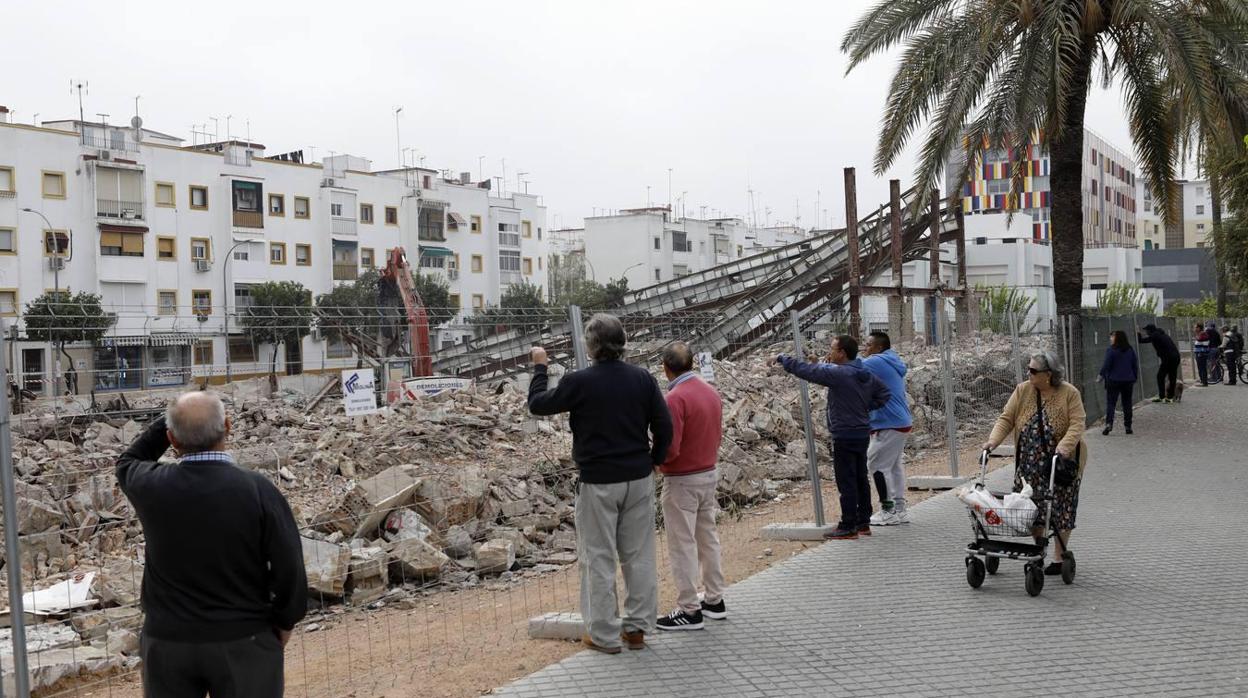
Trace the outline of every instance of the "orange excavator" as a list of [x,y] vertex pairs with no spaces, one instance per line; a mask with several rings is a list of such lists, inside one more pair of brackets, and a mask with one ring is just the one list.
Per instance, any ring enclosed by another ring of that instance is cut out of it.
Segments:
[[379,291],[379,301],[383,307],[387,305],[387,301],[397,296],[401,298],[405,311],[411,346],[412,377],[427,377],[433,375],[431,346],[428,314],[418,291],[415,287],[412,272],[403,247],[396,247],[388,251],[387,263],[381,274],[381,285]]

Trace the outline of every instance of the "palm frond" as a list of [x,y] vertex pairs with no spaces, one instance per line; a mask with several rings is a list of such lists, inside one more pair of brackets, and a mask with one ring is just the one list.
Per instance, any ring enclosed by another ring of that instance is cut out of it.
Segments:
[[931,21],[948,12],[958,0],[882,0],[853,25],[842,40],[841,52],[849,54],[850,61],[845,73],[850,72],[858,65],[875,54],[885,50],[909,38]]

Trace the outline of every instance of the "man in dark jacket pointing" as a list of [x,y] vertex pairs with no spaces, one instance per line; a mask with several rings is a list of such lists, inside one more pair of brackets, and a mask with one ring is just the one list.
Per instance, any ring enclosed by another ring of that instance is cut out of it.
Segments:
[[870,411],[885,407],[890,397],[889,389],[857,359],[858,345],[855,339],[847,335],[840,335],[833,339],[829,356],[831,363],[808,363],[785,355],[776,358],[786,371],[806,381],[828,387],[827,406],[827,428],[831,435],[834,471],[840,501],[841,519],[835,530],[826,534],[829,539],[855,539],[862,535],[870,535],[871,499],[867,466],[867,454],[870,436]]
[[1167,335],[1165,331],[1152,324],[1148,324],[1137,334],[1141,344],[1152,344],[1160,363],[1157,375],[1158,391],[1158,396],[1153,398],[1153,402],[1159,402],[1170,403],[1175,401],[1176,395],[1176,387],[1181,359],[1180,352],[1172,338]]
[[[176,698],[212,696],[275,698],[283,695],[283,650],[293,627],[307,612],[307,585],[300,537],[290,508],[279,490],[262,475],[238,467],[224,449],[230,426],[221,399],[210,392],[192,392],[181,395],[118,459],[116,474],[120,486],[138,514],[145,536],[145,563],[142,584],[142,605],[145,617],[141,640],[142,677],[145,695]],[[175,464],[158,462],[171,445],[181,460]]]

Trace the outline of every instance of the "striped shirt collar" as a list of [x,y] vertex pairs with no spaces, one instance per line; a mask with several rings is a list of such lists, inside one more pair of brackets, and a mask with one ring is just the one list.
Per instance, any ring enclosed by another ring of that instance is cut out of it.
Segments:
[[205,462],[225,462],[231,464],[235,463],[234,459],[229,453],[222,451],[207,451],[189,454],[182,457],[180,463]]
[[696,378],[696,374],[691,370],[681,375],[669,382],[667,387],[669,391],[673,389],[682,383],[694,378]]

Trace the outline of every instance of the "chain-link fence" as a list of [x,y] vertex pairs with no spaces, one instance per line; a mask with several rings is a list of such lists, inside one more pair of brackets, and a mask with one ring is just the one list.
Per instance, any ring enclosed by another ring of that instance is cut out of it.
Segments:
[[[263,474],[290,500],[301,530],[312,603],[286,651],[289,695],[336,696],[359,692],[408,694],[434,684],[446,695],[474,695],[531,671],[575,647],[528,642],[529,618],[577,609],[576,535],[572,523],[576,475],[567,416],[536,419],[527,413],[528,348],[541,344],[550,352],[554,380],[576,366],[578,309],[544,308],[484,313],[445,324],[459,341],[431,346],[434,373],[466,379],[457,391],[411,379],[415,370],[404,329],[378,309],[354,309],[327,331],[299,320],[270,322],[271,337],[300,337],[298,352],[224,332],[224,317],[191,315],[194,337],[120,335],[55,348],[77,377],[25,370],[23,351],[40,348],[50,357],[54,348],[26,339],[0,348],[13,372],[11,438],[3,443],[12,477],[12,507],[6,507],[6,570],[21,581],[20,608],[30,680],[38,695],[140,695],[137,675],[144,532],[113,476],[117,456],[178,392],[210,385],[225,398],[234,427],[229,446],[239,465]],[[819,489],[811,486],[806,413],[798,383],[775,364],[775,355],[796,353],[795,338],[809,358],[823,357],[833,335],[850,330],[843,317],[811,314],[775,326],[750,352],[699,365],[723,397],[725,430],[719,458],[720,533],[728,581],[739,580],[808,545],[762,539],[759,531],[768,524],[837,516],[825,422],[826,390],[811,389],[808,403]],[[973,317],[949,301],[935,301],[918,321],[910,316],[865,317],[859,332],[892,331],[894,348],[908,366],[907,391],[915,422],[905,452],[908,476],[974,475],[977,452],[1035,350],[1063,351],[1063,334],[1054,323],[1011,317]],[[692,310],[623,319],[629,337],[628,360],[648,368],[663,386],[659,355],[674,340],[697,343],[726,322],[719,311]],[[374,369],[379,412],[347,417],[339,393],[343,370]],[[656,521],[663,605],[674,604],[661,519]],[[16,690],[11,635],[2,636],[6,696]],[[1096,346],[1114,321],[1084,321],[1083,339]],[[235,350],[227,369],[219,352]]]

